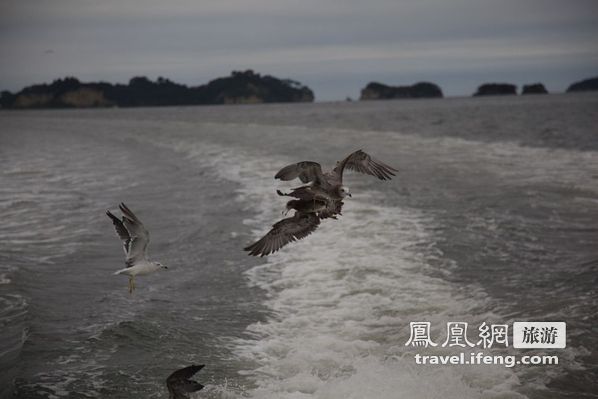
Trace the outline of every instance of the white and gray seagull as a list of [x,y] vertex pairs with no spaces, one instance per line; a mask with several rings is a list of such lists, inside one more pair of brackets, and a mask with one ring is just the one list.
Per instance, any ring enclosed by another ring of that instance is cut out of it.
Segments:
[[133,292],[135,288],[134,276],[150,274],[163,269],[167,269],[167,267],[158,262],[148,261],[147,254],[147,249],[150,239],[149,233],[145,228],[142,223],[128,207],[124,203],[120,203],[119,208],[123,214],[122,220],[113,215],[109,210],[105,211],[107,215],[112,221],[117,234],[122,241],[125,254],[125,268],[117,271],[113,274],[118,275],[123,274],[129,276],[129,293]]

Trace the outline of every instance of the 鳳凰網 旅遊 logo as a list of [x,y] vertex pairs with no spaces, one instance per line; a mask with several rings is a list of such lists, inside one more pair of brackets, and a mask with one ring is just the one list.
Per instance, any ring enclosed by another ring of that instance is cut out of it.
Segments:
[[[445,336],[436,341],[431,335],[431,322],[418,321],[410,323],[410,337],[404,346],[423,347],[454,347],[469,348],[478,347],[486,349],[499,346],[508,348],[511,343],[513,348],[529,348],[548,349],[553,348],[557,349],[566,348],[566,322],[514,322],[511,329],[508,324],[489,324],[485,322],[478,326],[476,339],[472,339],[468,330],[470,326],[468,322],[447,322]],[[508,333],[512,330],[512,336]]]
[[484,322],[477,327],[477,335],[475,340],[467,322],[447,322],[444,336],[438,337],[432,337],[431,330],[431,322],[424,321],[410,322],[410,336],[405,345],[423,349],[436,347],[445,348],[457,347],[463,349],[456,354],[430,354],[428,350],[426,354],[416,353],[414,359],[417,365],[504,365],[505,367],[547,365],[559,365],[559,357],[553,354],[537,353],[513,355],[511,350],[506,354],[490,354],[472,349],[509,348],[561,349],[566,347],[566,322],[515,322],[511,324],[489,324]]

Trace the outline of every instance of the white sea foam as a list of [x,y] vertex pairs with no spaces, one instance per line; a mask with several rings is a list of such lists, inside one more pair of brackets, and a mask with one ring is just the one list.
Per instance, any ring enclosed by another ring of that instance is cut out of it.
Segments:
[[[473,286],[466,296],[459,294],[457,288],[443,280],[429,275],[429,259],[439,256],[429,231],[434,227],[434,220],[415,209],[381,206],[377,204],[378,192],[359,192],[346,205],[340,221],[328,220],[310,237],[290,245],[247,272],[250,283],[267,291],[266,306],[273,311],[267,322],[251,324],[247,330],[253,339],[237,340],[235,351],[239,356],[258,363],[257,369],[243,372],[257,387],[248,394],[256,398],[512,398],[524,397],[512,390],[519,380],[513,371],[500,366],[468,367],[415,366],[412,351],[404,345],[409,336],[409,321],[430,320],[437,336],[447,321],[464,320],[481,323],[497,316],[488,312],[475,316],[486,300],[483,291]],[[279,218],[283,204],[274,192],[272,174],[282,166],[294,160],[245,153],[241,150],[203,144],[193,147],[174,142],[170,145],[206,166],[211,166],[225,179],[239,183],[238,199],[257,215],[244,222],[254,229],[255,239],[265,233],[270,225]]]

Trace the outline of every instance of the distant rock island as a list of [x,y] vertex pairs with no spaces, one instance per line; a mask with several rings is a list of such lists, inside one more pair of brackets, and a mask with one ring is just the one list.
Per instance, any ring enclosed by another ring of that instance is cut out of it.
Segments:
[[390,86],[375,82],[370,82],[361,92],[360,100],[394,99],[419,98],[443,98],[443,93],[439,86],[433,83],[427,82],[420,82],[410,86]]
[[567,93],[571,92],[592,91],[598,91],[598,77],[595,77],[587,79],[571,84],[566,91]]
[[247,104],[281,102],[311,102],[315,99],[312,90],[298,82],[288,79],[283,80],[267,75],[262,76],[250,70],[233,72],[230,76],[213,80],[203,86],[189,87],[161,77],[154,82],[145,77],[133,77],[127,85],[100,82],[96,83],[84,83],[73,77],[56,80],[50,84],[40,84],[27,87],[14,94],[7,91],[2,92],[0,98],[0,108],[52,108],[123,107],[224,104]]
[[479,86],[476,93],[473,94],[473,96],[483,96],[506,95],[517,95],[517,86],[512,84],[504,83],[487,83]]
[[548,92],[544,85],[541,83],[536,83],[532,84],[528,84],[523,86],[521,95],[536,94],[548,94]]

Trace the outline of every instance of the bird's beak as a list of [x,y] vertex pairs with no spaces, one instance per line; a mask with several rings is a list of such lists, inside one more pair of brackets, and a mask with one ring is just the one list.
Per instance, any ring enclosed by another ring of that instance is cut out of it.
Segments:
[[348,196],[351,197],[352,197],[352,194],[351,193],[347,193]]

